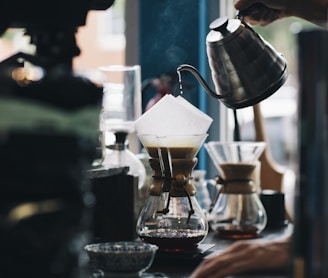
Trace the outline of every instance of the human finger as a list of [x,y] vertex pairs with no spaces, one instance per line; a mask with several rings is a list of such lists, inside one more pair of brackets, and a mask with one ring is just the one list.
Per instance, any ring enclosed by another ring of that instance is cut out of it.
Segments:
[[256,4],[246,9],[240,10],[237,15],[245,21],[252,25],[260,25],[265,26],[281,17],[282,13],[281,10],[270,8],[261,4]]
[[239,1],[235,2],[234,7],[238,10],[243,10],[248,8],[252,6],[256,3],[261,2],[258,0],[237,0]]
[[280,11],[276,10],[266,10],[262,12],[255,12],[242,18],[242,19],[251,25],[256,25],[265,26],[275,21],[280,18]]

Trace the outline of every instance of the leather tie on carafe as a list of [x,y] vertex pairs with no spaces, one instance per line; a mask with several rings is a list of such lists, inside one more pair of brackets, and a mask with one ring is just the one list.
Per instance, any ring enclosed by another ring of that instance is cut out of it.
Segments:
[[251,194],[256,192],[256,190],[254,184],[253,179],[230,179],[226,180],[219,176],[218,177],[218,184],[222,184],[223,186],[220,192],[220,193],[233,194]]
[[[232,166],[234,170],[228,169],[230,171],[224,171],[225,175],[229,177],[223,178],[220,174],[217,178],[217,183],[222,184],[223,186],[220,193],[231,194],[251,194],[256,192],[256,188],[254,182],[252,178],[252,174],[255,169],[256,165],[239,165],[237,164]],[[246,173],[243,175],[238,175],[242,171]],[[231,172],[235,172],[233,173],[235,177],[231,177]],[[238,173],[236,176],[236,172]]]

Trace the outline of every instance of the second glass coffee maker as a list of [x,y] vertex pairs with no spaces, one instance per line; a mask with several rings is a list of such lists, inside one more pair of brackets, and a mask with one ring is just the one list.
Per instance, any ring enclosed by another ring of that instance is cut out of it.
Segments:
[[153,182],[150,188],[149,195],[144,207],[141,212],[137,225],[137,232],[139,236],[143,241],[155,244],[159,246],[161,250],[178,250],[192,248],[202,241],[206,236],[208,232],[208,224],[205,216],[199,204],[196,199],[196,189],[192,181],[191,173],[197,162],[196,156],[208,134],[190,135],[169,135],[161,136],[145,134],[138,134],[139,138],[150,156],[149,163],[153,170]]
[[259,185],[255,184],[257,173],[258,159],[265,147],[265,142],[247,142],[243,141],[225,142],[213,141],[205,144],[205,147],[219,172],[218,179],[218,183],[222,185],[218,198],[208,218],[211,228],[222,238],[237,239],[256,238],[265,227],[267,222],[267,217],[266,212],[259,198],[258,189]]

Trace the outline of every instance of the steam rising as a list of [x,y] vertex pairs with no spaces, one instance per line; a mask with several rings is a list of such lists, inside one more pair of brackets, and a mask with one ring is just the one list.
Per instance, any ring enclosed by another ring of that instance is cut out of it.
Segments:
[[[191,1],[171,1],[167,0],[162,2],[160,8],[160,14],[154,23],[154,36],[151,37],[152,43],[148,44],[150,47],[150,57],[156,57],[160,55],[161,59],[165,59],[165,62],[171,64],[177,64],[185,62],[188,55],[185,49],[186,40],[190,40],[189,32],[196,29],[197,23],[197,10],[198,5],[197,2]],[[188,30],[180,30],[186,26],[190,25],[190,21],[194,22],[193,26],[188,27]],[[191,19],[195,17],[194,21]]]

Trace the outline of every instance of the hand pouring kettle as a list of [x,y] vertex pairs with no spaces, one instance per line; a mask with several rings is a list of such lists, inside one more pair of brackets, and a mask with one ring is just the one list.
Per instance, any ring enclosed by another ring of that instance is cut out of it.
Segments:
[[287,65],[285,60],[281,54],[277,53],[275,49],[258,34],[241,18],[239,13],[238,17],[230,20],[226,17],[219,18],[213,21],[209,26],[211,30],[208,34],[206,40],[209,63],[216,92],[212,91],[200,74],[197,69],[192,66],[184,64],[179,66],[176,70],[180,76],[182,71],[189,71],[194,75],[210,96],[220,100],[229,108],[238,109],[254,105],[271,95],[283,85],[287,77]]

